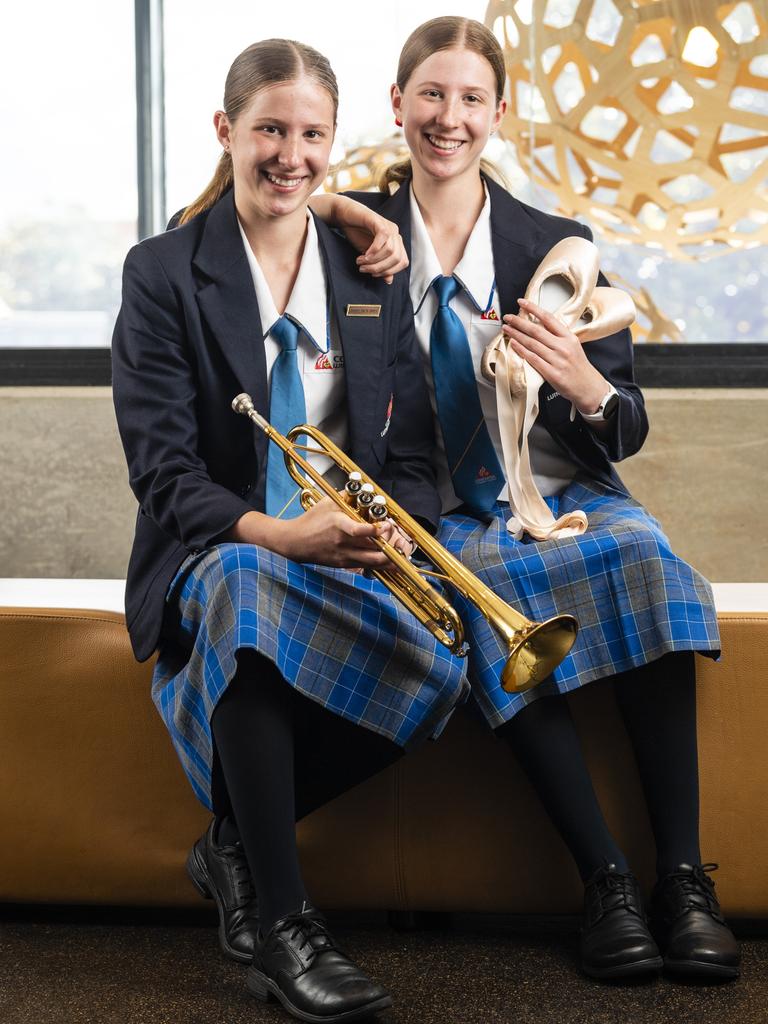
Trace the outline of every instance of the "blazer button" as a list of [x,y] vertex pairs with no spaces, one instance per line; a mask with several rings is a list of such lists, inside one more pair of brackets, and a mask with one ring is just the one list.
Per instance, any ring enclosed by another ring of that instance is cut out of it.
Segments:
[[249,494],[253,486],[252,482],[243,485],[240,489],[240,496],[245,497]]

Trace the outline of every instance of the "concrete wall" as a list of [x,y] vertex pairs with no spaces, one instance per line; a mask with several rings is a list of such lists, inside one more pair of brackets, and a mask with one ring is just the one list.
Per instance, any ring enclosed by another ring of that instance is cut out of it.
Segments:
[[[135,503],[128,486],[108,388],[0,388],[0,442],[2,453],[2,481],[0,485],[0,576],[123,578],[131,545]],[[619,468],[631,491],[661,520],[677,552],[715,582],[768,582],[768,530],[764,519],[768,495],[768,390],[669,390],[659,389],[646,392],[652,431],[642,452]]]

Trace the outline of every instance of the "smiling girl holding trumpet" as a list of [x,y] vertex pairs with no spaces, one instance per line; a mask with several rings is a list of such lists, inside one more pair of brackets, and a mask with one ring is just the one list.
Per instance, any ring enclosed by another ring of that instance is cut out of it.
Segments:
[[[598,267],[588,268],[590,231],[580,223],[548,215],[517,201],[486,172],[480,155],[505,113],[503,53],[489,29],[466,18],[443,17],[418,27],[404,45],[390,99],[410,149],[411,159],[388,170],[381,193],[355,193],[354,198],[398,227],[410,261],[410,292],[438,438],[436,469],[444,516],[438,539],[497,593],[533,620],[571,612],[581,625],[573,650],[542,685],[521,695],[504,692],[498,679],[504,651],[475,608],[458,606],[470,634],[469,674],[474,702],[494,732],[510,744],[576,862],[585,887],[585,916],[581,942],[582,968],[599,979],[655,974],[661,967],[700,978],[737,976],[739,949],[722,916],[699,851],[694,652],[717,657],[719,638],[711,590],[706,580],[673,553],[657,522],[628,492],[612,464],[638,452],[649,429],[642,396],[634,381],[630,330],[610,328],[616,305],[594,286]],[[656,842],[658,883],[653,895],[654,939],[648,927],[636,878],[603,819],[564,694],[593,680],[612,676],[617,702],[634,748]],[[341,224],[358,216],[349,197],[323,197],[317,209]],[[507,407],[517,418],[513,437],[499,417],[498,389],[518,381]],[[555,305],[546,299],[554,285],[562,288]],[[371,230],[382,226],[372,214]]]
[[[282,39],[249,46],[234,62],[227,79],[223,109],[214,118],[222,155],[214,180],[174,230],[139,243],[125,261],[122,305],[113,343],[114,399],[133,489],[140,506],[127,583],[126,616],[136,656],[143,661],[159,648],[152,693],[194,791],[216,818],[188,856],[187,868],[196,887],[218,905],[222,949],[250,967],[247,987],[260,999],[276,997],[300,1020],[349,1021],[389,1005],[389,995],[340,951],[304,889],[296,850],[295,821],[393,761],[402,750],[435,733],[468,689],[463,667],[379,582],[360,573],[391,564],[376,539],[410,555],[411,541],[394,526],[351,519],[327,496],[304,512],[281,450],[230,405],[234,396],[247,391],[257,412],[283,434],[301,422],[315,424],[431,531],[437,529],[440,505],[430,464],[432,425],[404,276],[388,284],[359,274],[352,249],[309,214],[306,200],[325,178],[336,122],[337,86],[328,62],[312,48]],[[386,245],[375,240],[366,265],[385,277],[392,260]]]

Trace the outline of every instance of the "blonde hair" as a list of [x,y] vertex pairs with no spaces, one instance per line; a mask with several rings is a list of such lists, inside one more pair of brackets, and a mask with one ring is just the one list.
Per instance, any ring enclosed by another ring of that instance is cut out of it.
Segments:
[[[405,42],[400,55],[397,72],[397,86],[402,94],[415,69],[433,53],[454,48],[465,48],[487,59],[495,77],[497,105],[503,98],[506,76],[503,52],[495,36],[485,25],[473,19],[456,16],[444,16],[429,20],[414,30]],[[378,186],[381,191],[391,191],[413,175],[410,157],[388,166],[379,177]],[[480,170],[505,188],[510,191],[510,185],[501,171],[494,163],[484,158],[480,162]]]
[[[233,124],[259,91],[270,85],[293,81],[302,75],[312,78],[329,93],[333,104],[334,125],[338,109],[338,88],[336,78],[327,59],[312,47],[292,40],[280,39],[268,39],[253,44],[245,49],[234,61],[226,77],[223,107],[229,121]],[[183,211],[178,224],[183,224],[215,204],[233,184],[233,171],[231,155],[223,151],[213,177],[199,197]]]

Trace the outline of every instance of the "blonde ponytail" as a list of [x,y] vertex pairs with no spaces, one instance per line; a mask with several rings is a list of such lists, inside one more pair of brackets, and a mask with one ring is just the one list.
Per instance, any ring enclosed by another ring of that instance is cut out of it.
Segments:
[[485,158],[481,158],[480,165],[480,172],[492,180],[506,191],[513,193],[512,184],[500,168],[492,161]]
[[410,158],[406,158],[395,162],[385,167],[379,176],[377,184],[380,191],[390,193],[394,192],[400,186],[412,176],[412,166]]
[[184,209],[179,220],[179,225],[183,225],[197,215],[213,206],[233,184],[233,172],[231,156],[228,152],[223,152],[219,160],[213,177],[206,188],[192,204]]

